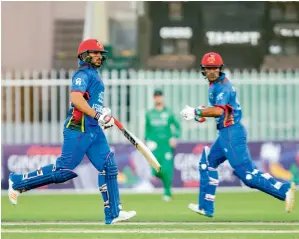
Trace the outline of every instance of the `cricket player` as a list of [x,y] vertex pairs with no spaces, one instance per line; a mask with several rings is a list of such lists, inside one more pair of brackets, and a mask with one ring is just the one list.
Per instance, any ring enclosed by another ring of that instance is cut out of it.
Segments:
[[214,117],[216,121],[218,136],[211,148],[205,147],[199,164],[200,178],[200,183],[198,204],[189,204],[189,209],[200,214],[211,217],[214,215],[214,204],[216,189],[219,183],[218,176],[217,167],[227,159],[234,170],[234,174],[247,186],[264,192],[280,200],[285,201],[285,208],[287,212],[291,212],[295,198],[295,184],[290,182],[280,182],[267,173],[260,172],[252,162],[247,143],[247,132],[241,122],[242,114],[242,110],[237,98],[237,93],[235,89],[222,71],[223,65],[222,57],[218,53],[211,52],[204,55],[201,62],[202,74],[209,80],[209,87],[208,91],[210,107],[205,108],[201,106],[194,108],[187,106],[181,112],[181,116],[186,120],[192,120],[201,121],[206,117]]
[[158,173],[153,168],[152,171],[153,175],[161,179],[164,187],[164,191],[163,200],[167,201],[171,200],[171,188],[173,175],[174,165],[174,150],[177,144],[177,139],[180,137],[181,131],[180,123],[178,122],[173,113],[169,108],[165,107],[163,100],[163,94],[162,90],[158,89],[154,91],[154,103],[155,107],[146,113],[145,132],[145,140],[147,145],[157,159],[161,165],[162,170]]
[[12,204],[17,204],[17,199],[20,193],[42,186],[54,183],[62,183],[78,176],[73,170],[78,166],[86,153],[91,162],[98,171],[98,185],[104,202],[105,224],[111,224],[129,219],[136,215],[136,211],[123,211],[120,202],[118,185],[117,181],[118,169],[114,159],[114,153],[110,151],[103,129],[114,126],[114,119],[111,114],[111,110],[103,105],[105,88],[102,80],[98,72],[106,58],[103,45],[95,39],[88,39],[81,42],[78,48],[79,67],[72,77],[71,92],[70,91],[71,107],[64,125],[63,134],[63,143],[61,156],[57,158],[56,163],[44,166],[32,172],[21,174],[15,174],[11,173],[9,177],[9,198]]

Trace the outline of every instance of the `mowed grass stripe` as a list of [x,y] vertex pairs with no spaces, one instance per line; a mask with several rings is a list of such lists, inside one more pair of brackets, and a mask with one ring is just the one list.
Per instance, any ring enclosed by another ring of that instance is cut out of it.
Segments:
[[[143,233],[145,234],[139,233],[140,234],[134,233],[131,234],[127,233],[122,234],[120,233],[103,234],[93,233],[86,234],[82,233],[67,233],[63,234],[47,233],[2,233],[2,238],[9,239],[53,239],[54,236],[60,239],[100,239],[98,238],[105,239],[130,239],[134,238],[143,239],[156,239],[157,237],[160,239],[195,239],[246,239],[265,239],[271,236],[268,234],[246,234],[228,233],[224,234],[218,233],[211,234],[191,233],[181,233],[183,234],[177,233],[175,234],[171,233],[157,234]],[[280,233],[282,234],[272,234],[270,239],[298,239],[298,234],[286,234]]]
[[[281,225],[286,226],[299,226],[299,222],[122,222],[117,224],[113,224],[113,226],[146,226],[173,225],[177,226],[182,225],[203,226],[212,225],[226,225],[254,226],[258,226],[262,225],[269,226],[277,226]],[[87,222],[61,221],[57,221],[55,222],[2,222],[1,225],[4,226],[29,226],[52,225],[65,225],[69,226],[88,225],[94,225],[99,226],[103,225],[103,222]]]
[[[248,193],[240,192],[241,193],[222,194],[217,192],[217,208],[214,218],[209,218],[203,217],[193,212],[187,207],[190,202],[196,202],[198,197],[197,193],[191,194],[175,194],[173,201],[166,203],[161,201],[161,195],[153,195],[149,194],[143,195],[122,195],[122,201],[125,208],[129,210],[133,210],[137,211],[137,216],[131,221],[138,222],[155,222],[159,221],[178,222],[209,222],[213,221],[222,222],[233,221],[254,222],[258,221],[271,222],[279,222],[283,221],[293,222],[298,221],[299,216],[299,207],[295,206],[291,214],[285,213],[284,203],[260,192],[252,192]],[[12,206],[7,197],[3,197],[1,202],[2,210],[1,215],[2,221],[12,222],[39,221],[79,221],[77,222],[85,221],[102,222],[104,218],[102,202],[100,194],[96,195],[26,195],[26,193],[21,196],[17,206]],[[155,209],[150,210],[148,205]],[[44,210],[35,210],[40,207]],[[299,192],[295,195],[299,197]]]
[[168,233],[175,234],[179,233],[180,234],[192,234],[196,233],[203,234],[233,234],[231,233],[243,234],[295,234],[299,233],[299,230],[289,230],[287,231],[281,230],[227,230],[176,230],[178,229],[172,230],[157,230],[159,229],[151,230],[146,230],[142,229],[138,230],[108,230],[110,229],[102,230],[80,230],[76,229],[72,230],[11,230],[3,229],[2,232],[3,234],[8,233],[40,233],[38,234],[45,233],[61,233],[59,234],[65,233],[69,234],[70,233],[82,233],[87,234],[100,233],[111,234],[126,233],[131,234],[135,233],[152,234],[163,234]]
[[98,225],[60,225],[27,225],[26,226],[22,225],[2,225],[1,229],[14,229],[14,230],[18,229],[35,230],[48,229],[52,230],[57,229],[76,229],[85,230],[90,229],[94,230],[99,229],[103,230],[104,229],[110,229],[114,230],[123,229],[132,229],[130,230],[139,229],[152,229],[156,228],[161,230],[166,229],[166,230],[171,229],[194,230],[200,229],[200,230],[204,229],[211,230],[211,229],[218,230],[224,229],[245,230],[252,230],[256,229],[263,230],[272,230],[270,229],[279,230],[294,230],[299,229],[299,225],[239,225],[216,225],[210,224],[204,225],[198,226],[200,225],[161,225],[157,224],[153,225],[126,225],[120,224],[106,225],[102,224]]

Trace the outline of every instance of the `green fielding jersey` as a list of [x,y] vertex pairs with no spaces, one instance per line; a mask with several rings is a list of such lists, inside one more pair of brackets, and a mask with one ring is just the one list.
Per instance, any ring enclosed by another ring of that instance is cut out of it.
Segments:
[[145,131],[145,140],[149,140],[157,142],[168,142],[171,137],[179,138],[181,133],[181,128],[180,124],[175,117],[173,113],[169,108],[165,107],[162,111],[158,111],[154,109],[149,110],[146,114]]

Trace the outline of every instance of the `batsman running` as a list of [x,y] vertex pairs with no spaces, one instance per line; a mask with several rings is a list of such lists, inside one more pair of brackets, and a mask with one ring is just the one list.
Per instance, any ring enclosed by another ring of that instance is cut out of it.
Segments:
[[114,153],[110,151],[103,129],[114,126],[114,119],[111,114],[111,110],[103,105],[104,97],[104,85],[98,71],[106,59],[106,52],[102,44],[95,39],[88,39],[81,42],[78,48],[79,67],[72,78],[70,97],[72,103],[65,122],[63,132],[63,143],[61,156],[57,158],[56,163],[44,166],[32,172],[24,174],[15,174],[11,173],[9,177],[9,198],[12,204],[17,204],[18,196],[22,193],[32,189],[53,183],[62,183],[78,176],[73,170],[80,164],[85,154],[98,171],[98,184],[104,203],[105,224],[111,224],[130,219],[136,215],[136,211],[124,211],[121,206],[117,179],[118,169],[114,159]]
[[181,128],[180,124],[177,120],[173,113],[169,108],[164,105],[163,91],[157,88],[154,92],[154,103],[155,107],[146,113],[145,128],[145,140],[148,147],[153,153],[161,165],[161,170],[158,174],[156,170],[152,169],[152,174],[157,177],[163,182],[164,190],[163,201],[170,201],[172,196],[171,191],[172,180],[173,176],[174,164],[174,150],[177,144],[177,140],[180,136],[181,132]]
[[223,65],[222,57],[218,53],[211,52],[204,55],[201,62],[202,74],[209,80],[209,87],[208,91],[210,107],[206,108],[202,106],[195,108],[188,106],[181,111],[181,116],[186,120],[192,120],[199,121],[207,117],[214,117],[216,121],[218,136],[216,140],[210,148],[206,146],[203,151],[201,159],[199,163],[200,181],[198,204],[189,204],[188,208],[197,213],[210,217],[214,216],[214,203],[216,191],[219,182],[218,177],[217,167],[227,159],[234,170],[234,174],[248,187],[260,190],[282,201],[285,201],[285,210],[291,213],[295,199],[295,183],[287,182],[281,182],[273,178],[270,174],[259,171],[252,161],[247,144],[247,132],[241,122],[242,112],[240,105],[237,99],[237,93],[235,89],[222,71]]

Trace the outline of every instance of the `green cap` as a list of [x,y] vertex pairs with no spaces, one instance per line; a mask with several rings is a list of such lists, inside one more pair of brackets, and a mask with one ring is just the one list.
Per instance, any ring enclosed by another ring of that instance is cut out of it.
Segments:
[[154,96],[161,95],[163,95],[163,91],[160,89],[156,89],[154,92]]

